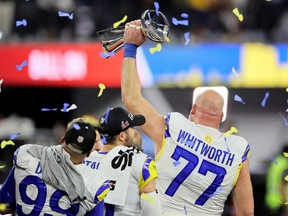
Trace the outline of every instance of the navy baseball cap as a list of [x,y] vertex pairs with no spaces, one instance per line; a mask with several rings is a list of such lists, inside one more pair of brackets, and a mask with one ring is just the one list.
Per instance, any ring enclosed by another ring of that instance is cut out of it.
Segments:
[[112,108],[105,113],[100,119],[99,122],[100,123],[99,132],[105,136],[107,135],[110,136],[114,136],[124,131],[130,127],[139,126],[143,125],[146,121],[144,116],[139,114],[140,115],[134,115],[121,107],[114,107],[116,108]]
[[69,148],[76,153],[83,154],[87,153],[91,151],[95,143],[96,139],[96,134],[95,130],[92,126],[91,124],[81,121],[77,121],[72,123],[68,128],[65,134],[64,139]]

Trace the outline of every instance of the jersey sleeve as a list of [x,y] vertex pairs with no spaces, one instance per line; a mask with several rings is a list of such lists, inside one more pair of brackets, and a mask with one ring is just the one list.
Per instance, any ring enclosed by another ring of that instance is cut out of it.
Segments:
[[140,175],[139,188],[140,190],[146,186],[150,181],[157,178],[158,176],[157,169],[156,171],[156,166],[155,162],[152,157],[148,156],[147,156],[143,164]]
[[244,162],[249,158],[250,154],[250,144],[247,144],[247,145],[242,157],[242,164]]

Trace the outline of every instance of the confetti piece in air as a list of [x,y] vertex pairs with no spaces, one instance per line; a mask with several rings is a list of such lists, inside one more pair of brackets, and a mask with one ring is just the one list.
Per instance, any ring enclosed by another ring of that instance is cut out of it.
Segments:
[[68,103],[63,103],[63,108],[60,110],[63,112],[68,112],[67,108],[68,108],[70,104]]
[[288,92],[288,88],[286,88],[286,92]]
[[288,181],[288,175],[286,175],[284,179],[286,180],[284,181]]
[[261,106],[264,107],[265,107],[266,103],[267,100],[269,96],[269,92],[266,92],[264,97],[261,103]]
[[68,109],[67,107],[67,112],[78,108],[77,107],[75,104],[72,104]]
[[211,136],[207,135],[205,135],[204,140],[206,143],[211,144],[212,140],[213,140]]
[[150,53],[153,54],[156,52],[160,52],[162,48],[162,46],[159,42],[155,47],[149,49]]
[[238,82],[239,80],[240,82],[240,78],[239,73],[238,74],[234,67],[232,67],[232,72],[235,76]]
[[126,15],[121,19],[123,20],[118,21],[113,24],[113,27],[116,28],[122,23],[124,23],[127,19],[127,15]]
[[156,13],[159,17],[159,9],[160,7],[158,2],[154,2],[155,9],[156,11]]
[[189,22],[188,20],[178,20],[177,18],[173,17],[172,19],[172,23],[177,26],[178,25],[183,25],[188,26]]
[[241,21],[242,22],[244,18],[243,19],[243,15],[239,13],[238,8],[234,8],[232,12],[236,15],[240,22]]
[[181,16],[182,18],[186,18],[186,19],[190,16],[186,13],[182,13]]
[[280,115],[284,121],[284,123],[287,127],[288,126],[288,122],[286,118],[279,112]]
[[20,65],[16,65],[16,69],[19,71],[21,71],[23,67],[27,66],[28,64],[27,60],[24,60]]
[[0,41],[2,39],[3,35],[3,34],[0,30]]
[[98,95],[99,98],[102,94],[104,90],[105,88],[106,90],[106,88],[105,84],[101,83],[98,85],[100,89]]
[[6,204],[2,203],[0,203],[0,210],[2,211],[6,210]]
[[185,40],[185,46],[187,46],[189,44],[190,40],[190,34],[191,33],[187,32],[184,34]]
[[41,111],[57,111],[57,108],[41,108]]
[[106,52],[100,52],[100,57],[103,58],[107,58],[115,56],[115,52],[111,51],[113,52],[104,53]]
[[148,201],[152,203],[153,205],[155,201],[153,197],[148,196],[146,193],[142,193],[140,197],[143,199]]
[[[288,108],[287,107],[286,112],[288,112]],[[288,101],[287,99],[287,103],[288,105]]]
[[170,38],[169,37],[165,35],[164,38],[167,43],[171,42],[170,41]]
[[75,130],[80,130],[80,126],[76,123],[74,123],[73,126],[73,128],[77,129]]
[[5,141],[7,140],[3,140],[1,143],[1,149],[3,149],[8,145],[15,145],[15,143],[11,140]]
[[0,165],[0,169],[2,169],[7,165]]
[[238,129],[235,127],[231,127],[230,130],[229,130],[223,134],[225,135],[223,136],[227,137],[234,133],[238,133]]
[[70,14],[66,12],[58,11],[59,18],[60,17],[67,17],[72,20],[73,18],[73,13]]
[[177,166],[182,163],[179,161],[174,161],[173,164],[175,166]]
[[218,194],[223,191],[223,187],[218,187],[214,193],[210,195],[210,198],[216,196],[214,195]]
[[26,26],[27,26],[27,20],[25,19],[21,19],[23,20],[16,21],[16,27],[23,26],[21,25]]
[[283,152],[283,155],[286,157],[288,157],[288,153],[287,152]]
[[274,157],[272,157],[271,159],[277,166],[278,164],[278,163]]
[[10,140],[12,140],[16,138],[22,134],[20,133],[16,133],[14,134],[13,134],[10,136]]
[[240,102],[243,104],[245,104],[245,103],[240,96],[236,95],[235,94],[234,99],[235,101]]
[[0,82],[0,93],[1,91],[1,86],[3,82],[3,79],[1,79]]
[[110,107],[107,107],[105,115],[105,116],[104,120],[105,118],[105,123],[107,123],[109,114],[110,112]]

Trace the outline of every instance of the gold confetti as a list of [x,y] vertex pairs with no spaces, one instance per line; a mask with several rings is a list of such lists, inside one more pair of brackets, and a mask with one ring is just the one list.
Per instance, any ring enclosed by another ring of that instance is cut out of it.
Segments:
[[153,54],[157,51],[158,52],[160,52],[162,48],[162,46],[159,42],[156,46],[157,47],[150,48],[149,50],[151,54]]
[[99,98],[102,94],[104,89],[106,89],[106,86],[103,84],[101,83],[98,85],[100,89],[98,95]]
[[7,205],[4,203],[0,203],[0,211],[2,211],[6,210]]
[[170,42],[170,38],[169,37],[165,35],[164,37],[166,42],[169,43]]
[[237,7],[235,8],[234,8],[232,12],[238,17],[239,21],[241,21],[242,22],[244,18],[242,14],[240,14]]
[[286,157],[288,157],[288,153],[287,152],[283,152],[283,155]]
[[126,15],[121,19],[123,20],[118,21],[113,24],[113,27],[116,28],[122,23],[124,23],[127,19],[127,15]]
[[212,140],[212,137],[207,135],[204,137],[204,141],[209,144],[211,144]]
[[288,175],[284,178],[286,182],[287,180],[288,182]]
[[147,194],[143,193],[141,194],[141,198],[150,202],[153,204],[154,204],[154,200],[155,201],[153,197],[149,197]]
[[237,128],[233,127],[231,127],[231,129],[224,133],[224,136],[227,137],[233,133],[238,133],[238,132]]
[[7,140],[3,140],[1,143],[1,149],[3,149],[7,146],[5,145],[15,145],[15,143],[11,140],[5,141]]
[[0,165],[0,169],[2,169],[7,165]]

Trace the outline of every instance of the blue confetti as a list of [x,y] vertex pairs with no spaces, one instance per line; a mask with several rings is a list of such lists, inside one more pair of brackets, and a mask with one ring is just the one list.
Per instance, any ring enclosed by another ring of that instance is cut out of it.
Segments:
[[159,17],[159,9],[160,7],[158,2],[154,2],[155,9],[156,11],[156,13]]
[[10,140],[12,140],[21,135],[21,133],[14,133],[16,134],[12,134],[10,138]]
[[21,25],[26,26],[27,26],[27,20],[25,19],[21,19],[23,20],[16,21],[16,27],[23,26]]
[[178,25],[183,25],[188,26],[189,22],[188,20],[178,20],[177,18],[173,17],[172,19],[172,23],[177,26]]
[[57,111],[57,108],[51,108],[53,109],[49,108],[41,108],[41,111]]
[[189,44],[190,40],[190,34],[191,33],[187,32],[184,34],[185,40],[185,46],[187,46]]
[[269,92],[266,92],[264,97],[261,103],[261,106],[264,107],[265,107],[266,103],[267,100],[269,96]]
[[70,104],[68,103],[64,103],[63,106],[64,107],[60,110],[63,112],[68,112],[67,108],[68,108]]
[[235,95],[234,98],[235,101],[240,102],[244,104],[245,104],[245,103],[241,97],[237,95]]
[[73,128],[77,129],[75,130],[80,130],[82,128],[76,123],[74,123],[73,126]]
[[24,60],[20,65],[16,65],[16,69],[19,71],[21,71],[23,67],[27,66],[28,64],[27,60]]
[[288,126],[288,122],[286,118],[279,112],[280,115],[284,121],[285,125]]
[[72,20],[73,18],[73,13],[70,14],[66,12],[59,11],[58,14],[60,17],[67,17]]
[[182,163],[179,161],[174,161],[173,164],[175,166],[177,166]]
[[115,56],[115,52],[111,51],[113,52],[103,53],[105,52],[100,52],[101,59],[102,58],[107,58]]
[[188,18],[190,16],[186,13],[182,13],[181,16],[183,18]]

